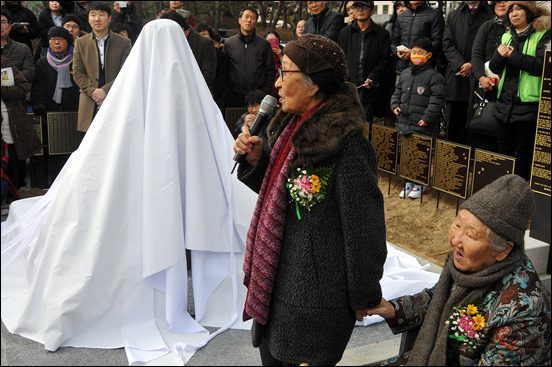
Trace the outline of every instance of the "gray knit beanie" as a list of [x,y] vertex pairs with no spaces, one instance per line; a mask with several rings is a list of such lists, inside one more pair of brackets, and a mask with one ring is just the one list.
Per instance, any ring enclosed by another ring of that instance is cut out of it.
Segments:
[[461,209],[466,209],[492,230],[518,246],[523,246],[525,233],[530,218],[536,207],[532,190],[523,178],[512,174],[508,174],[501,177],[476,193],[461,205]]

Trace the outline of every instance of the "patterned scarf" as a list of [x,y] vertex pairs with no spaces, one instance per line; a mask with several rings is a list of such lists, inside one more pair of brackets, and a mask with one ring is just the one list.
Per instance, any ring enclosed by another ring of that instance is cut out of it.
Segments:
[[271,154],[268,168],[260,190],[258,200],[247,236],[246,253],[243,269],[245,274],[244,284],[248,289],[243,316],[244,321],[254,318],[261,324],[266,325],[283,237],[288,196],[286,184],[290,169],[290,164],[298,156],[291,144],[291,138],[298,127],[310,116],[324,104],[320,103],[307,112],[299,121],[297,114],[293,117],[277,140]]
[[52,98],[56,103],[60,104],[62,100],[62,88],[69,88],[73,86],[71,82],[70,73],[70,66],[73,60],[73,47],[74,46],[70,45],[64,57],[60,59],[52,52],[51,48],[48,49],[47,58],[49,65],[57,71],[58,76],[55,89],[55,92]]
[[495,15],[495,17],[493,19],[493,23],[498,26],[503,27],[504,27],[504,23],[502,18],[501,20],[499,17]]
[[[504,260],[496,263],[475,274],[466,274],[456,269],[453,256],[449,257],[446,268],[442,272],[433,297],[413,349],[412,356],[407,365],[420,366],[443,366],[447,365],[447,351],[449,327],[445,322],[452,313],[454,307],[459,306],[463,303],[475,299],[480,294],[484,295],[490,287],[520,266],[526,256],[523,247],[516,245]],[[457,286],[454,291],[450,293],[453,281]]]

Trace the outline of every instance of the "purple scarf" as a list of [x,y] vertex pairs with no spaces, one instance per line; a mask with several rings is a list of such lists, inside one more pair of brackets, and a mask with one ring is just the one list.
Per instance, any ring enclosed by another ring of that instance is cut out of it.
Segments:
[[62,100],[62,88],[69,88],[73,86],[71,82],[70,73],[70,66],[73,60],[73,45],[69,46],[65,55],[61,58],[53,53],[52,49],[48,47],[47,60],[49,65],[57,71],[58,76],[55,89],[55,92],[52,98],[56,103],[60,104]]

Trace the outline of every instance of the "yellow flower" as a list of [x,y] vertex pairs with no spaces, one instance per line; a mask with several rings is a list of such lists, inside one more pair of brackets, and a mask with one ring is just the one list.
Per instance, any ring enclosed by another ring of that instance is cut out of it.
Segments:
[[482,315],[478,314],[477,315],[473,317],[474,324],[473,326],[474,330],[479,330],[485,327],[485,319]]
[[313,186],[312,191],[313,189],[313,192],[317,193],[320,191],[321,187],[321,183],[319,177],[316,175],[312,175],[311,177]]
[[467,310],[468,314],[473,315],[478,313],[478,309],[477,306],[476,306],[472,304],[471,304],[467,306]]

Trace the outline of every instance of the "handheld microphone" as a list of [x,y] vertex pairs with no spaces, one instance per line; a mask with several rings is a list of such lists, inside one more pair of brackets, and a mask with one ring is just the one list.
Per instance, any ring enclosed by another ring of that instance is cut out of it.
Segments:
[[[261,131],[268,121],[272,113],[276,107],[277,99],[270,95],[268,95],[262,100],[261,104],[260,109],[254,120],[250,126],[250,132],[251,136],[258,136]],[[244,163],[247,153],[242,155],[235,153],[233,160],[236,162],[231,172],[232,175],[238,163]]]

